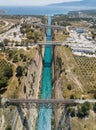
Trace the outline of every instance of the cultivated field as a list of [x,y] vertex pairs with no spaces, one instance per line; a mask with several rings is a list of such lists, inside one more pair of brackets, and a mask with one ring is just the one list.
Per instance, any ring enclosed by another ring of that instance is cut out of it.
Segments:
[[78,70],[76,70],[80,73],[78,73],[82,80],[83,81],[81,81],[84,87],[84,89],[85,91],[90,93],[92,90],[96,91],[96,58],[91,58],[83,56],[75,56],[74,54],[74,57],[78,67]]
[[63,95],[65,98],[94,98],[94,96],[96,93],[96,58],[91,58],[80,56],[73,55],[71,50],[70,48],[65,46],[66,47],[60,46],[62,47],[56,47],[55,52],[56,50],[56,59],[58,55],[58,57],[61,57],[62,65],[62,67],[61,67],[63,71],[61,73],[59,77],[61,77],[62,87],[63,85],[62,89]]

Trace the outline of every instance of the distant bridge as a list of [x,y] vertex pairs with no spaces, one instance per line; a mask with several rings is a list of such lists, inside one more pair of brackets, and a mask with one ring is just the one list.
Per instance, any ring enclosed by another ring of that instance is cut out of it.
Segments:
[[62,30],[66,28],[67,27],[55,25],[50,25],[38,23],[36,23],[32,24],[41,28],[49,28],[53,29]]
[[56,46],[67,45],[67,43],[62,41],[48,41],[50,42],[46,41],[48,42],[40,42],[34,43],[41,46],[46,45]]

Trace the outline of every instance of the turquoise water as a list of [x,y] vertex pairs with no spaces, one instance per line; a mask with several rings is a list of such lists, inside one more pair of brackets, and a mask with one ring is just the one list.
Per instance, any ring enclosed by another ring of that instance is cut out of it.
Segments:
[[[47,99],[51,98],[52,90],[52,71],[51,64],[52,66],[51,62],[52,60],[52,56],[51,52],[52,54],[51,48],[50,46],[46,46],[45,50],[44,63],[43,73],[42,76],[42,80],[41,93],[40,97],[43,99]],[[43,109],[39,109],[39,112],[37,126],[37,130],[51,130],[51,119],[52,111],[53,110],[49,109],[41,108]],[[51,29],[48,29],[47,32],[47,36],[46,40],[49,41],[51,40]],[[51,22],[51,18],[49,15],[48,19],[48,23],[50,26]]]

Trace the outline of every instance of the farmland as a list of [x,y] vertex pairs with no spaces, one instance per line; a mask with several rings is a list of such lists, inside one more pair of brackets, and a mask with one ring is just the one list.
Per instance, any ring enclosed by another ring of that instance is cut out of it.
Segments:
[[78,73],[84,88],[83,88],[85,92],[89,93],[93,92],[93,94],[96,90],[96,58],[92,58],[91,56],[91,58],[83,56],[75,56],[74,54],[74,57],[78,67],[77,73]]
[[[60,58],[61,57],[63,63],[62,66],[63,70],[64,70],[61,75],[61,79],[63,83],[63,88],[62,88],[64,93],[63,93],[65,97],[70,98],[71,98],[73,94],[74,96],[74,98],[94,98],[94,96],[96,92],[96,58],[92,58],[91,56],[91,58],[82,56],[78,56],[73,54],[72,53],[71,49],[67,47],[57,47],[56,50],[56,56],[57,54]],[[67,87],[70,85],[71,87],[69,91]]]

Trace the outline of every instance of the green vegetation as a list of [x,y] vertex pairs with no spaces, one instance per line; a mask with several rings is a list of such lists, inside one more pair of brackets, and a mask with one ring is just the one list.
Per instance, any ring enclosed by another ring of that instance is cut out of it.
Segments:
[[63,62],[61,58],[62,57],[58,57],[57,55],[56,62],[57,70],[59,71],[59,75],[64,71],[63,66]]
[[72,90],[72,87],[69,83],[67,87],[68,90]]
[[7,130],[12,130],[11,126],[9,125],[4,129]]
[[7,86],[7,82],[8,82],[6,77],[0,77],[0,88],[3,88]]
[[61,15],[57,16],[55,15],[52,20],[52,24],[56,24],[62,26],[64,26],[71,25],[69,21],[69,17],[66,15]]
[[[75,106],[75,108],[71,106],[69,106],[68,105],[67,110],[70,114],[72,118],[73,117],[77,116],[79,118],[83,118],[89,115],[89,114],[91,107],[90,103],[88,102],[87,102],[83,103],[83,104],[78,106],[77,104],[77,111]],[[95,112],[96,108],[96,104],[94,104],[93,109]]]
[[[62,94],[65,98],[69,98],[73,99],[76,98],[80,98],[81,91],[79,87],[77,81],[76,83],[77,78],[76,74],[74,70],[76,70],[76,66],[77,67],[73,56],[70,48],[66,46],[65,47],[63,46],[59,47],[56,47],[55,52],[56,50],[56,58],[57,60],[57,55],[61,60],[62,58],[62,67],[59,68],[64,71],[60,71],[63,73],[59,76],[61,76],[62,90],[63,93]],[[56,76],[58,76],[57,74],[59,73],[56,73]],[[59,72],[58,69],[57,72]],[[59,61],[61,61],[60,59]],[[75,79],[76,77],[76,81]],[[59,65],[59,62],[58,63]]]
[[13,71],[12,67],[8,62],[4,60],[0,60],[0,89],[3,88],[4,88],[8,85],[8,81],[13,75]]
[[17,77],[21,77],[23,74],[23,67],[22,66],[18,66],[16,69],[16,75]]
[[[33,48],[35,49],[22,50],[24,49],[17,50],[19,49],[10,50],[12,49],[7,49],[4,51],[0,53],[0,94],[2,94],[7,97],[13,98],[17,98],[18,97],[20,93],[25,80],[25,78],[27,75],[28,67],[31,63],[31,62],[35,57],[38,50],[37,48]],[[33,79],[34,81],[34,76]]]
[[89,115],[90,105],[90,103],[89,102],[85,102],[82,106],[79,107],[77,115],[79,118],[82,118],[88,115]]
[[70,95],[70,99],[76,99],[76,95],[75,94],[71,94],[73,95]]
[[68,112],[70,113],[71,117],[75,117],[76,113],[75,110],[76,109],[70,106],[68,106],[67,109]]
[[5,68],[4,72],[4,76],[8,78],[8,79],[12,77],[13,75],[13,71],[11,66],[7,66],[9,67]]
[[3,41],[5,46],[8,46],[6,45],[10,42],[9,41],[8,39],[4,39]]
[[64,29],[63,31],[54,31],[52,37],[53,40],[56,41],[64,41],[69,37],[69,33]]
[[0,27],[4,26],[6,24],[2,21],[0,21]]
[[28,22],[23,22],[23,24],[21,24],[20,32],[24,35],[26,34],[26,40],[23,40],[24,43],[31,43],[29,42],[34,43],[36,43],[38,41],[42,41],[43,40],[42,31],[41,29],[40,31],[40,28],[32,26],[31,25],[31,24],[26,23]]
[[18,62],[18,55],[15,55],[13,59],[14,64],[15,63]]
[[96,23],[93,25],[94,31],[90,32],[92,33],[92,37],[94,41],[96,37],[96,31],[95,33],[96,27]]
[[96,113],[96,102],[93,107],[94,112]]

